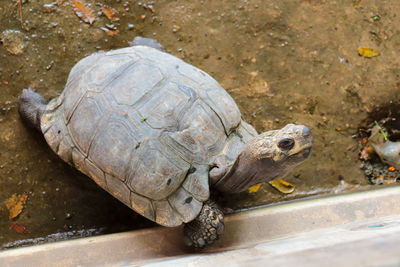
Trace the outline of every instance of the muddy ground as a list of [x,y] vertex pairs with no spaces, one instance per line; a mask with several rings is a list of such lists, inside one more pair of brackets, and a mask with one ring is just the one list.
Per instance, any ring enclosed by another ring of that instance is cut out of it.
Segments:
[[[396,1],[368,0],[340,0],[334,1],[310,0],[192,1],[87,1],[96,18],[92,25],[83,22],[76,15],[69,0],[39,1],[0,1],[0,31],[2,43],[0,47],[0,245],[4,248],[89,235],[127,230],[154,225],[129,210],[98,187],[89,179],[66,165],[52,153],[41,136],[23,125],[17,113],[17,99],[22,89],[30,86],[49,99],[62,92],[70,69],[78,60],[95,51],[124,47],[138,35],[154,38],[162,42],[169,52],[206,71],[219,81],[238,103],[244,118],[260,132],[281,127],[288,123],[301,123],[310,127],[315,138],[313,154],[307,162],[293,171],[286,179],[297,187],[292,194],[283,195],[265,183],[257,193],[227,197],[223,204],[233,210],[298,198],[373,188],[368,182],[360,168],[357,133],[359,125],[372,116],[378,108],[399,102],[400,3]],[[15,193],[29,195],[22,213],[11,221],[5,203]],[[110,36],[100,28],[111,22],[100,12],[102,4],[106,4],[119,12],[120,20],[114,24],[119,31],[115,36]],[[358,55],[358,47],[370,47],[381,53],[377,57],[365,58]],[[27,234],[17,233],[9,226],[13,220],[26,228]]]

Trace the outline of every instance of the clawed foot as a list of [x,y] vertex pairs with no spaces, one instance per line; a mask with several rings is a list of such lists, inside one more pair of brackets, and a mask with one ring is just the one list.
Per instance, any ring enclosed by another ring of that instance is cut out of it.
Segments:
[[208,245],[214,243],[224,231],[224,217],[223,213],[214,202],[209,200],[203,204],[203,207],[199,215],[192,221],[186,224],[184,228],[184,236],[186,245],[193,247],[196,249],[201,249]]

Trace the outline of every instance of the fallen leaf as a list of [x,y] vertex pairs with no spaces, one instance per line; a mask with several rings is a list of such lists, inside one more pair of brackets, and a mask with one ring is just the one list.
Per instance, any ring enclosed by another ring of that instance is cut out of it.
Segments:
[[287,194],[291,193],[295,190],[295,186],[287,182],[282,179],[276,179],[269,182],[273,187],[282,193]]
[[391,166],[387,169],[391,172],[394,172],[396,170],[394,166]]
[[105,16],[110,20],[113,22],[121,20],[120,19],[120,17],[117,11],[114,9],[105,5],[102,6],[102,11]]
[[102,30],[105,31],[108,36],[112,37],[118,34],[119,32],[118,28],[117,30],[114,30],[114,31],[104,27],[101,27]]
[[25,203],[27,199],[27,196],[24,192],[21,196],[17,196],[17,194],[12,195],[6,202],[6,206],[10,213],[9,218],[10,220],[18,216],[22,211]]
[[396,180],[392,179],[388,180],[385,180],[386,184],[389,184],[387,185],[392,184],[393,184],[397,182]]
[[10,83],[8,81],[4,80],[1,82],[5,85],[8,85]]
[[181,28],[181,27],[177,25],[173,25],[172,27],[172,31],[175,32],[179,31]]
[[261,184],[257,184],[253,186],[248,189],[248,193],[253,193],[257,192],[260,188]]
[[117,31],[117,27],[113,24],[107,24],[105,25],[107,29],[115,31],[116,29]]
[[360,158],[361,160],[365,160],[365,161],[369,160],[370,156],[371,153],[372,155],[372,148],[368,145],[363,148],[363,149],[360,153]]
[[367,144],[368,143],[368,139],[364,138],[363,137],[362,142],[363,144]]
[[24,226],[23,226],[17,222],[11,222],[10,225],[12,229],[16,232],[20,234],[27,234],[29,233]]
[[91,24],[95,21],[95,17],[93,14],[93,13],[89,7],[84,3],[80,1],[76,0],[72,1],[72,3],[74,10],[76,15],[85,22]]
[[379,53],[368,47],[362,47],[358,49],[358,51],[359,55],[364,57],[369,58],[379,56]]

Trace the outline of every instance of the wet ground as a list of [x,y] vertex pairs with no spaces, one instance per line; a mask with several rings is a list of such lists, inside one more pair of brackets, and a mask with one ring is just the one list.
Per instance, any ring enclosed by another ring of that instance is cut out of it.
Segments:
[[[0,243],[3,248],[145,227],[153,225],[129,210],[98,187],[89,179],[66,165],[52,153],[40,135],[25,127],[20,120],[17,111],[17,99],[22,89],[30,86],[49,99],[62,91],[70,69],[78,60],[95,51],[124,47],[137,35],[154,38],[162,42],[169,52],[208,72],[221,83],[237,102],[245,119],[257,128],[259,132],[280,127],[293,122],[305,124],[311,128],[314,136],[314,150],[310,159],[285,179],[297,187],[293,193],[284,196],[266,183],[257,193],[225,197],[224,205],[232,209],[240,209],[302,197],[369,189],[373,188],[360,168],[358,140],[358,126],[370,119],[380,107],[399,102],[399,69],[398,50],[400,43],[399,1],[363,0],[320,1],[316,0],[226,1],[142,1],[88,1],[96,19],[92,25],[82,22],[76,15],[69,0],[39,1],[0,1],[0,30],[2,42],[0,52]],[[27,193],[28,199],[22,213],[11,221],[5,203],[12,195]],[[120,31],[112,37],[100,28],[111,22],[101,13],[101,4],[106,4],[119,12],[120,20],[113,25]],[[365,58],[358,55],[358,47],[370,47],[381,53],[376,58]],[[12,221],[24,226],[28,234],[16,233],[9,225]]]

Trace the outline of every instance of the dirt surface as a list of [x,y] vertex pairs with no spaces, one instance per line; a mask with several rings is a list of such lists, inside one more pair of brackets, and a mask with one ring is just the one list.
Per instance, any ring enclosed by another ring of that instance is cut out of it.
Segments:
[[[337,1],[309,0],[195,1],[160,1],[152,2],[91,0],[87,1],[95,17],[93,24],[86,23],[76,16],[70,0],[38,1],[0,1],[0,245],[4,248],[151,226],[149,221],[142,219],[115,200],[86,177],[65,164],[52,153],[41,136],[24,126],[17,113],[17,98],[23,88],[32,87],[48,99],[57,96],[63,89],[70,69],[78,60],[95,51],[125,47],[137,35],[154,38],[163,43],[167,51],[204,70],[216,78],[238,103],[244,118],[260,132],[281,127],[288,123],[301,123],[310,127],[314,136],[313,154],[308,161],[285,178],[297,188],[292,194],[283,195],[265,183],[257,193],[247,193],[224,197],[224,205],[231,209],[239,209],[314,195],[338,193],[371,188],[360,167],[357,133],[359,125],[373,115],[374,111],[389,104],[399,102],[399,69],[398,50],[400,43],[400,3],[396,1],[369,0]],[[5,203],[12,195],[27,193],[28,198],[21,214],[11,221]],[[111,33],[101,29],[111,23],[101,12],[101,4],[106,4],[119,12],[120,20],[114,23],[118,33],[111,28]],[[379,56],[371,58],[360,57],[358,52],[359,47],[370,47],[379,52]],[[28,233],[22,234],[16,232],[9,226],[13,222],[23,225]]]

